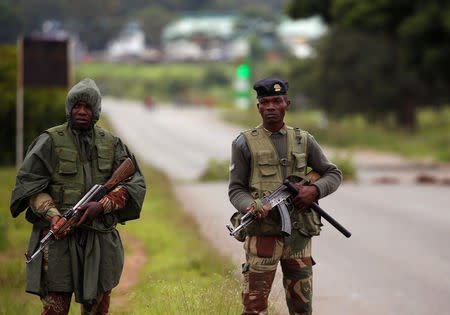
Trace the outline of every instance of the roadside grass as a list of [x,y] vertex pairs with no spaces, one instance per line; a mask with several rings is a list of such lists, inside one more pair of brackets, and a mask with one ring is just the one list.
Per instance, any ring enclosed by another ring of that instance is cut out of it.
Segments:
[[234,276],[233,272],[235,268],[230,261],[218,255],[199,234],[194,220],[182,212],[181,206],[172,194],[169,180],[160,172],[146,167],[144,171],[147,180],[148,190],[140,220],[129,221],[122,229],[142,240],[145,244],[149,260],[142,270],[139,284],[128,293],[130,305],[134,305],[131,313],[128,305],[123,311],[115,314],[237,314],[241,311],[240,298],[240,286],[238,277]]
[[23,213],[17,219],[13,219],[9,210],[9,204],[11,193],[15,183],[15,177],[17,172],[16,168],[10,167],[8,168],[0,168],[0,237],[0,314],[4,315],[17,314],[34,314],[41,310],[41,304],[39,299],[35,296],[25,293],[25,259],[24,255],[31,230],[31,225],[25,221]]
[[[429,109],[422,109],[418,111],[418,128],[414,133],[407,132],[395,126],[393,122],[381,124],[368,121],[360,116],[354,116],[338,120],[326,120],[319,111],[309,110],[301,110],[288,112],[286,116],[287,124],[307,130],[322,144],[337,148],[350,150],[359,149],[368,149],[386,152],[397,153],[409,158],[420,159],[426,158],[446,162],[450,162],[450,105],[437,110]],[[224,120],[240,125],[244,128],[250,128],[260,124],[261,119],[255,107],[246,111],[230,110],[223,111]]]

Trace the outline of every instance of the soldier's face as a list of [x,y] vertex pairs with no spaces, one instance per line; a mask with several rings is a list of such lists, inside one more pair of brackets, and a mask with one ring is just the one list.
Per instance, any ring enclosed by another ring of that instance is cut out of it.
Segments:
[[72,114],[72,120],[73,124],[76,129],[87,129],[91,126],[92,116],[93,116],[91,106],[83,102],[77,102],[72,109],[71,116]]
[[263,120],[263,125],[277,125],[282,124],[284,119],[285,113],[289,108],[290,102],[285,96],[279,95],[274,96],[269,96],[260,98],[257,106]]

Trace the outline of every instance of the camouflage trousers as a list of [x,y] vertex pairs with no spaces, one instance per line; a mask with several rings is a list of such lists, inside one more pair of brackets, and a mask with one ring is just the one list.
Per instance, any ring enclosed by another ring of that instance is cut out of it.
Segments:
[[[41,298],[43,304],[43,308],[42,315],[64,315],[68,314],[71,302],[72,293],[49,292],[49,293]],[[98,296],[95,303],[91,305],[81,305],[81,315],[104,315],[108,314],[108,312],[110,301],[110,295],[111,291],[108,291]]]
[[291,315],[312,315],[312,266],[314,262],[311,256],[311,239],[303,236],[297,230],[293,230],[291,237],[277,236],[248,236],[244,244],[246,256],[246,263],[243,264],[243,277],[242,300],[244,306],[242,314],[255,314],[264,315],[268,314],[268,298],[275,275],[278,264],[280,261],[283,273],[283,282],[288,308]]

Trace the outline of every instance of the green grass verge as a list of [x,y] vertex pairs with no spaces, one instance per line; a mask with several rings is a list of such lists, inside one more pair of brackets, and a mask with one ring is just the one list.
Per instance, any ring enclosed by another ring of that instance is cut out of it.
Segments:
[[[148,255],[148,261],[141,271],[139,284],[129,292],[128,297],[131,302],[118,309],[111,309],[111,314],[236,314],[240,312],[240,280],[231,274],[235,267],[226,259],[219,256],[198,233],[194,222],[182,212],[180,204],[174,199],[169,181],[161,172],[150,168],[144,168],[148,189],[140,219],[129,222],[124,226],[119,226],[120,231],[124,230],[143,241]],[[26,248],[31,227],[22,214],[15,220],[9,214],[9,198],[14,185],[16,168],[0,168],[0,216],[2,248],[0,252],[0,314],[35,314],[41,311],[41,304],[39,298],[24,292],[25,262],[23,254]],[[73,303],[70,314],[79,314],[79,306]]]
[[[129,295],[134,314],[238,314],[241,308],[239,280],[231,274],[235,267],[226,259],[222,257],[218,257],[216,252],[200,237],[195,223],[181,211],[180,204],[174,199],[168,179],[159,172],[152,169],[145,169],[148,188],[148,194],[144,204],[141,219],[129,222],[122,228],[132,235],[142,240],[145,244],[149,257],[149,261],[141,271],[141,280],[137,287],[132,290]],[[123,314],[129,314],[128,308]]]

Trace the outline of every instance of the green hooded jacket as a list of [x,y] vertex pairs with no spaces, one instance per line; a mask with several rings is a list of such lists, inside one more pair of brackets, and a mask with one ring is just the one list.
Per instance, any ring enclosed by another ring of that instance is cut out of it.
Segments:
[[[52,243],[49,247],[48,270],[44,272],[42,266],[42,259],[37,259],[26,266],[26,291],[42,296],[49,292],[75,292],[75,301],[85,304],[93,303],[97,295],[112,289],[119,283],[123,265],[124,253],[119,234],[115,227],[116,223],[139,217],[146,190],[144,178],[135,158],[125,144],[116,136],[95,126],[100,116],[101,108],[101,93],[92,79],[85,79],[73,87],[68,93],[65,104],[67,123],[50,129],[41,135],[29,146],[23,163],[18,172],[16,183],[12,193],[10,208],[13,217],[17,217],[22,211],[27,210],[26,217],[33,225],[27,252],[32,253],[37,249],[43,230],[49,227],[49,223],[37,217],[29,208],[29,197],[42,191],[49,193],[54,199],[58,199],[54,187],[62,186],[62,195],[78,200],[95,184],[104,184],[99,179],[109,177],[125,158],[130,157],[137,169],[131,180],[123,184],[129,194],[129,199],[125,207],[112,214],[98,216],[89,227],[78,229],[67,237]],[[92,128],[86,131],[77,130],[72,127],[71,113],[73,106],[79,101],[84,101],[90,105],[93,113]],[[76,158],[68,158],[75,164],[71,174],[60,176],[62,153],[72,150]],[[110,152],[107,164],[111,163],[103,177],[99,175],[98,170],[102,144]],[[71,180],[62,180],[66,176],[71,176],[79,189],[64,186]],[[63,213],[67,205],[63,202],[57,203]],[[57,133],[64,134],[63,140],[55,141]],[[86,238],[85,247],[78,244],[81,237]],[[106,135],[99,144],[99,135]]]

